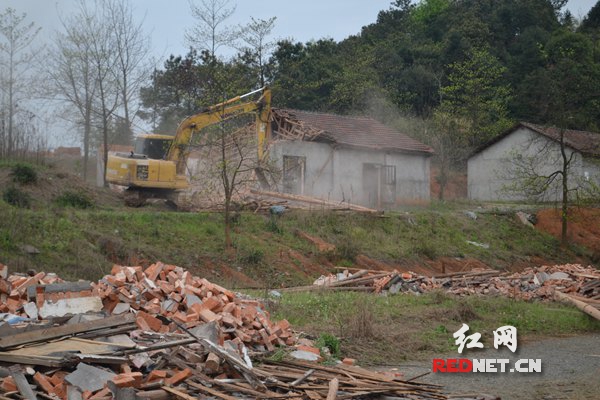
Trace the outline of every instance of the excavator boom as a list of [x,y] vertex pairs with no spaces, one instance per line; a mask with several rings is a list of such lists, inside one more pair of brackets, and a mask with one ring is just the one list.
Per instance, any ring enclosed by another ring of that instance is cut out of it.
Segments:
[[[190,144],[192,137],[206,127],[235,117],[242,114],[253,114],[256,116],[257,148],[259,165],[264,161],[266,144],[270,134],[271,90],[265,87],[211,106],[203,111],[188,117],[179,124],[175,136],[171,137],[160,135],[146,135],[137,139],[144,141],[141,146],[136,145],[136,149],[154,149],[144,150],[142,154],[137,153],[112,155],[108,157],[106,178],[108,183],[128,187],[128,192],[132,192],[143,197],[168,197],[176,191],[188,188],[189,183],[185,173],[187,160],[190,153]],[[260,98],[255,101],[247,99],[260,93]],[[157,142],[164,150],[151,146]]]

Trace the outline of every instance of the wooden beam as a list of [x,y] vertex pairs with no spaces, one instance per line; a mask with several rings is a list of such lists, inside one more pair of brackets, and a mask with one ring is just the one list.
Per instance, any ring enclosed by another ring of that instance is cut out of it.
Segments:
[[564,300],[568,301],[574,305],[580,310],[598,320],[600,320],[600,311],[590,304],[584,302],[576,299],[568,295],[558,291],[555,291],[554,295],[556,299],[560,300]]
[[339,379],[335,378],[331,380],[329,384],[329,388],[327,396],[327,400],[336,400],[337,396],[337,392],[339,387]]
[[134,314],[127,314],[125,315],[111,316],[103,319],[68,325],[64,325],[48,328],[27,332],[14,334],[7,337],[0,337],[0,349],[4,349],[17,346],[43,341],[45,342],[60,337],[74,335],[79,333],[88,332],[100,329],[128,324],[135,320]]

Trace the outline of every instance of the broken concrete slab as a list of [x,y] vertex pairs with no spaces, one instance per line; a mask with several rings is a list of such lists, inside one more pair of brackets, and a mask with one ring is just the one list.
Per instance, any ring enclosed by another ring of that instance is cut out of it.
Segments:
[[320,360],[321,358],[320,356],[312,352],[303,350],[296,350],[288,354],[292,357],[299,360],[308,361],[313,361],[315,362]]
[[541,285],[547,280],[548,280],[550,275],[544,272],[537,272],[534,276],[534,283],[537,285]]
[[103,369],[92,366],[84,363],[79,363],[75,371],[65,376],[65,381],[78,388],[83,392],[88,391],[94,392],[103,388],[107,381],[110,381],[116,374]]
[[558,271],[559,272],[555,272],[549,275],[548,280],[571,280],[570,276],[567,273]]
[[25,312],[29,318],[37,320],[38,318],[38,310],[37,305],[33,302],[29,302],[24,305],[23,308]]
[[516,213],[516,214],[517,219],[524,225],[533,228],[534,226],[531,221],[531,215],[520,211]]
[[219,332],[217,324],[215,321],[212,321],[198,326],[189,331],[196,337],[208,340],[213,343],[219,343]]
[[112,314],[115,315],[126,313],[130,311],[131,310],[131,306],[129,304],[125,303],[118,303],[112,311]]
[[39,314],[42,318],[55,317],[60,317],[70,315],[83,314],[89,312],[100,312],[103,308],[102,300],[98,297],[94,296],[95,297],[85,297],[61,299],[54,303],[46,300],[43,305],[39,310]]

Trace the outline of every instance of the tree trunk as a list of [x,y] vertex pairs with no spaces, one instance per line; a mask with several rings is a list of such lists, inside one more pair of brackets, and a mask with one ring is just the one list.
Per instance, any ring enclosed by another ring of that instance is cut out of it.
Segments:
[[89,158],[90,143],[91,129],[91,106],[87,106],[85,111],[84,130],[84,138],[83,142],[84,146],[83,177],[83,181],[87,181],[87,173]]
[[568,239],[567,235],[568,231],[568,209],[569,203],[568,194],[568,173],[570,160],[567,157],[564,140],[564,129],[561,129],[560,138],[561,154],[563,163],[562,168],[562,192],[561,223],[561,244],[564,248],[568,243]]
[[225,227],[224,231],[225,235],[225,248],[227,253],[231,252],[232,247],[231,230],[230,205],[231,200],[230,196],[226,195],[225,204],[224,219]]

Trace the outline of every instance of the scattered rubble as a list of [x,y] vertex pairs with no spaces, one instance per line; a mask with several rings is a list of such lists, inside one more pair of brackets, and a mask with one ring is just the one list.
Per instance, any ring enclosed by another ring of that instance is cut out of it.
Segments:
[[279,346],[293,346],[298,358],[320,360],[320,352],[304,340],[297,343],[288,321],[273,322],[259,301],[245,298],[179,267],[158,262],[147,268],[114,265],[110,274],[95,282],[65,282],[54,274],[41,272],[24,275],[9,275],[6,267],[0,263],[0,329],[0,399],[80,399],[84,400],[123,399],[218,398],[227,400],[243,398],[336,399],[381,396],[420,399],[447,399],[439,387],[372,372],[356,367],[354,360],[348,360],[333,367],[302,361],[274,361],[265,357]]
[[429,277],[410,272],[363,270],[351,273],[347,270],[336,275],[322,276],[311,286],[286,289],[290,291],[317,290],[352,290],[393,294],[401,292],[408,292],[418,294],[434,290],[443,290],[449,293],[462,296],[471,295],[502,295],[523,300],[544,299],[553,299],[556,291],[578,300],[588,303],[594,308],[600,308],[600,271],[591,266],[585,267],[578,264],[566,264],[564,265],[544,266],[526,269],[517,273],[501,273],[495,270],[474,270],[467,272],[458,272]]

